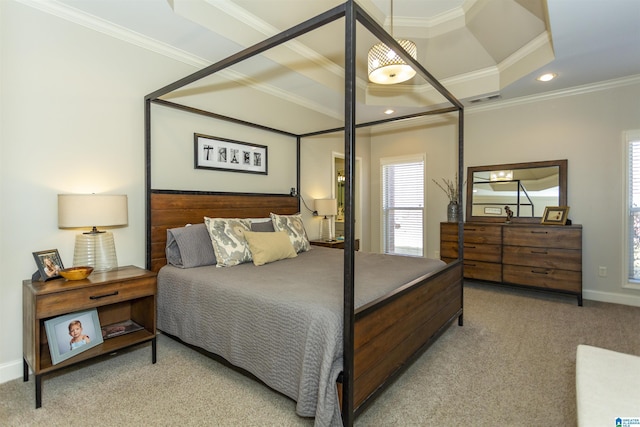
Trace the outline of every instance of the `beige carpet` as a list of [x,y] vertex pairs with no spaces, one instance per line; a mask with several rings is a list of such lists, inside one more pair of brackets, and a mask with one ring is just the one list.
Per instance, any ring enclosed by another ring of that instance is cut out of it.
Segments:
[[[432,426],[458,425],[481,426],[520,426],[575,425],[575,353],[577,344],[584,343],[640,356],[640,308],[587,301],[580,308],[571,297],[469,283],[465,287],[465,326],[452,325],[429,350],[408,369],[355,423],[361,426],[379,425]],[[72,426],[155,425],[277,426],[312,425],[314,421],[296,416],[294,402],[249,378],[164,336],[158,336],[158,363],[152,366],[150,345],[143,346],[44,377],[42,409],[34,409],[34,378],[26,383],[19,379],[0,385],[0,425],[17,426],[27,425]]]

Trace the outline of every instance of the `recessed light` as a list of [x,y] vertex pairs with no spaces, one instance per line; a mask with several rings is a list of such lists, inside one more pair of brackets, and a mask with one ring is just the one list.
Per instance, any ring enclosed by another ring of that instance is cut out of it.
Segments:
[[388,109],[384,111],[384,115],[385,114],[389,115],[394,113],[394,110],[392,109]]
[[546,82],[550,81],[556,77],[558,75],[555,73],[547,73],[538,77],[537,80],[542,82]]

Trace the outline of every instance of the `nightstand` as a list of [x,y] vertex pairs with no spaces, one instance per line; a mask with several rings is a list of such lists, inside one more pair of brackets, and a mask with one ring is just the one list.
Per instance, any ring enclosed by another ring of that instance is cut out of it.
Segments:
[[[344,241],[336,241],[330,242],[322,240],[313,240],[309,242],[312,245],[325,247],[339,249],[344,249],[345,245]],[[359,239],[355,239],[354,244],[354,250],[359,251],[360,242]]]
[[[152,363],[156,363],[156,273],[132,266],[128,266],[105,272],[95,272],[85,279],[76,281],[70,281],[59,279],[43,282],[23,280],[23,356],[24,382],[28,381],[30,366],[35,376],[35,408],[41,407],[41,396],[42,376],[85,360],[109,353],[131,346],[152,341]],[[45,321],[63,315],[93,308],[97,309],[100,326],[104,326],[130,320],[142,326],[141,330],[107,339],[102,343],[61,362],[54,365],[50,354],[45,327]]]

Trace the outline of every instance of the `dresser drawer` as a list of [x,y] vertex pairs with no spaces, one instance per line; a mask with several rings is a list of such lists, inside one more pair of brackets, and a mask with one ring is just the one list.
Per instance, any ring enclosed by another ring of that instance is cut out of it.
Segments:
[[549,268],[533,267],[510,265],[503,265],[503,281],[507,283],[566,291],[568,292],[581,293],[582,285],[582,277],[581,272],[575,271],[563,270],[555,268]]
[[538,247],[557,248],[581,250],[582,246],[582,231],[581,227],[574,227],[566,226],[562,227],[544,226],[505,226],[503,232],[503,244],[514,246],[529,246]]
[[497,282],[502,282],[502,264],[477,261],[470,261],[464,260],[464,278]]
[[486,244],[464,243],[464,260],[482,261],[500,263],[502,256],[502,245]]
[[458,223],[440,223],[441,227],[440,228],[440,237],[441,241],[452,242],[458,242]]
[[505,264],[549,268],[556,268],[574,271],[582,271],[582,260],[581,251],[577,250],[535,247],[509,246],[503,246],[502,261]]
[[38,296],[36,304],[36,311],[40,319],[71,312],[98,307],[104,305],[117,303],[155,294],[156,286],[155,276],[141,279],[93,286],[89,286],[71,290]]
[[449,258],[458,259],[458,244],[457,239],[455,242],[447,241],[441,241],[440,246],[440,254],[442,258]]
[[473,224],[464,224],[464,243],[498,244],[499,246],[502,242],[502,225],[483,224],[473,223]]

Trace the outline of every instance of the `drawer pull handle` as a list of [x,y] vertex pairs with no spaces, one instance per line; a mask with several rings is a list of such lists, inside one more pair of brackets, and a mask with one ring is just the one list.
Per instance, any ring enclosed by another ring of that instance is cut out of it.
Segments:
[[546,251],[533,251],[532,249],[531,253],[534,254],[545,254],[545,255],[549,253]]
[[546,231],[531,231],[532,234],[548,234],[548,232]]
[[464,249],[465,248],[475,249],[476,247],[477,246],[468,245],[464,245]]
[[531,270],[532,273],[537,274],[542,274],[546,275],[549,274],[548,271],[544,270],[546,271],[541,271]]
[[476,228],[464,228],[464,231],[476,231]]
[[102,295],[92,296],[88,297],[92,300],[96,300],[107,297],[114,296],[118,295],[119,293],[118,291],[114,291],[114,292],[108,294]]

